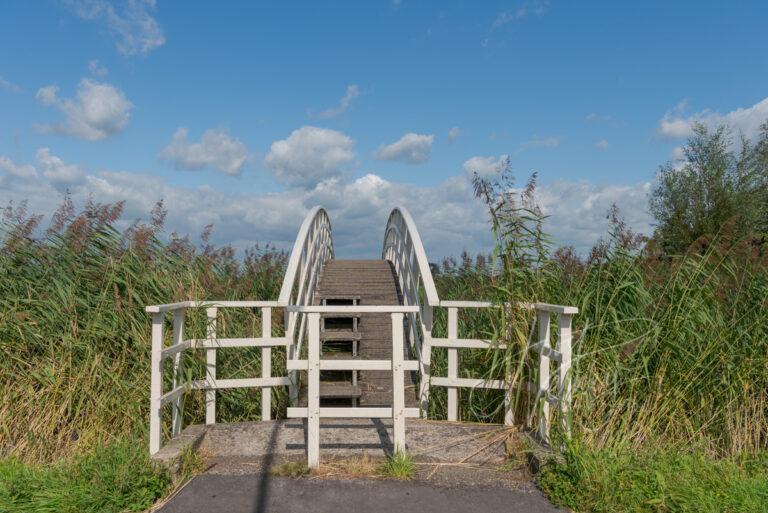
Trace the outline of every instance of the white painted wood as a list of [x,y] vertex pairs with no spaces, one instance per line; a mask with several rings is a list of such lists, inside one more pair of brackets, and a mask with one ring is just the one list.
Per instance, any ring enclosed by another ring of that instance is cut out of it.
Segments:
[[185,340],[177,344],[173,345],[163,349],[161,353],[161,359],[165,359],[172,356],[176,355],[181,352],[193,346],[193,340]]
[[[206,325],[207,343],[211,345],[206,351],[206,380],[212,385],[216,380],[216,371],[217,355],[215,346],[217,335],[217,323],[218,309],[214,307],[206,309],[207,327]],[[216,392],[215,387],[205,391],[206,411],[206,424],[211,425],[215,424],[216,416]]]
[[572,337],[572,316],[568,314],[561,314],[558,319],[558,346],[561,357],[560,364],[558,367],[558,394],[560,401],[560,414],[562,426],[565,434],[570,436],[571,432],[571,365],[572,357],[571,353]]
[[539,340],[538,342],[542,350],[539,356],[539,373],[538,380],[539,396],[538,400],[539,422],[539,434],[543,441],[549,441],[549,405],[548,397],[550,381],[550,361],[549,357],[545,355],[546,349],[550,344],[550,311],[538,310],[537,312]]
[[497,306],[494,303],[486,301],[449,301],[441,300],[439,304],[441,307],[472,308],[487,308]]
[[162,365],[161,352],[163,348],[163,327],[164,313],[155,313],[152,315],[151,338],[151,363],[150,406],[149,448],[150,454],[155,454],[160,450],[162,433],[161,419],[162,407],[161,399],[163,386]]
[[270,347],[285,346],[290,343],[288,337],[261,337],[257,338],[219,338],[212,341],[205,339],[194,339],[190,340],[193,348],[204,348],[213,347],[218,349],[225,348],[252,347]]
[[198,380],[191,383],[191,388],[198,390],[218,390],[236,388],[259,388],[281,386],[287,386],[291,383],[289,377],[285,376],[283,377],[255,378],[225,379],[205,380]]
[[[458,421],[458,389],[454,386],[449,386],[448,391],[447,415],[449,421]],[[454,348],[448,348],[447,374],[449,379],[458,379],[458,350]],[[458,307],[450,307],[448,310],[448,339],[458,339]],[[438,384],[433,377],[432,384]]]
[[[262,378],[267,379],[271,377],[272,357],[272,347],[263,347],[261,364]],[[261,420],[271,420],[271,387],[265,387],[261,389],[262,399],[262,416]],[[262,309],[262,338],[267,339],[271,337],[272,311],[268,306]]]
[[307,419],[307,447],[308,467],[313,468],[319,467],[319,430],[320,408],[319,400],[320,384],[320,334],[319,330],[320,322],[320,313],[308,313],[309,330],[308,345],[308,361],[309,365],[307,373],[308,377],[307,406],[308,414]]
[[572,315],[578,313],[578,307],[568,306],[556,305],[545,303],[534,303],[533,305],[536,310],[540,311],[544,311],[557,314],[567,314]]
[[423,336],[420,354],[420,368],[421,374],[419,399],[419,404],[422,418],[428,418],[431,371],[431,352],[433,339],[431,335],[433,324],[433,308],[427,305],[423,307],[422,313],[420,316],[422,323],[422,330]]
[[537,342],[537,343],[530,346],[531,350],[538,353],[544,357],[556,362],[562,362],[562,356],[560,352],[551,347],[550,342],[548,341],[544,346],[541,342]]
[[432,338],[432,347],[461,348],[485,349],[489,348],[500,349],[506,349],[506,344],[495,344],[490,340],[477,339],[445,338]]
[[283,306],[277,301],[184,301],[182,302],[158,305],[151,305],[144,308],[147,313],[160,313],[189,308],[228,307],[258,308],[265,307],[274,307]]
[[400,313],[391,313],[392,327],[392,358],[391,367],[393,375],[393,397],[392,401],[393,419],[393,440],[395,452],[405,452],[405,434],[404,395],[405,391],[404,384],[404,371],[403,367],[404,349],[404,339],[403,326],[404,314]]
[[167,404],[168,402],[175,401],[182,396],[188,388],[183,384],[174,388],[170,391],[164,394],[160,398],[160,404],[163,405]]
[[290,312],[313,313],[348,313],[352,314],[371,313],[391,313],[396,312],[400,313],[419,312],[419,306],[387,305],[334,305],[330,306],[314,305],[296,305],[285,307]]
[[[172,437],[178,436],[181,432],[183,421],[183,394],[179,394],[174,402],[172,412]],[[173,336],[172,343],[174,346],[182,344],[183,340],[185,315],[185,309],[173,310]],[[174,356],[173,375],[173,387],[176,388],[178,384],[183,378],[183,361],[181,352],[177,352]]]
[[[488,380],[480,378],[465,378],[437,377],[433,376],[431,381],[433,386],[439,386],[448,387],[448,389],[465,388],[501,389],[505,389],[505,380]],[[457,420],[449,418],[448,420]]]
[[[382,371],[391,371],[391,360],[320,360],[320,370],[349,370]],[[286,364],[288,370],[308,370],[308,360],[290,360]],[[402,363],[403,369],[407,371],[419,371],[419,362],[415,360],[404,360]]]
[[[393,412],[392,408],[386,407],[379,408],[363,407],[352,408],[348,407],[323,407],[319,409],[319,418],[393,418]],[[306,418],[308,409],[304,407],[289,407],[287,410],[287,418]],[[406,418],[418,418],[420,413],[418,408],[404,408],[403,413]]]

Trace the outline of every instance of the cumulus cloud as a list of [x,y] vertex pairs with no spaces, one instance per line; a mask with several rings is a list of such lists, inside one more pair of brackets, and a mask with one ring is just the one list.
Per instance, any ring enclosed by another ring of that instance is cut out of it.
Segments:
[[335,107],[329,108],[319,113],[316,117],[324,119],[335,117],[345,113],[349,108],[353,100],[359,96],[359,89],[356,84],[352,84],[347,87],[345,96],[340,99],[339,104]]
[[116,46],[119,52],[125,55],[147,54],[152,50],[161,46],[166,42],[162,29],[157,21],[151,14],[156,8],[156,0],[121,0],[117,2],[110,2],[106,0],[65,0],[65,4],[78,16],[83,19],[103,24],[116,40]]
[[338,131],[311,126],[304,126],[292,132],[288,138],[273,142],[270,151],[265,159],[265,164],[273,171],[280,182],[290,187],[311,188],[323,180],[339,176],[344,169],[354,160],[354,140],[348,136]]
[[58,87],[53,85],[47,86],[38,90],[36,97],[42,105],[54,107],[64,114],[65,120],[60,123],[39,125],[40,130],[46,133],[52,133],[72,136],[92,141],[102,140],[123,130],[128,123],[133,105],[126,97],[124,93],[110,84],[83,78],[78,85],[75,99],[63,99],[58,96]]
[[666,113],[659,121],[657,131],[660,136],[671,139],[679,139],[688,137],[693,134],[693,127],[695,123],[700,123],[712,128],[721,125],[725,125],[748,138],[754,139],[759,132],[760,125],[768,119],[768,97],[751,106],[744,108],[739,108],[723,114],[707,109],[687,116],[688,105],[686,101],[681,102]]
[[602,150],[606,150],[609,146],[609,142],[605,139],[600,139],[595,145],[598,149]]
[[459,138],[461,133],[459,127],[457,126],[453,126],[448,132],[448,139],[449,143],[453,142]]
[[545,215],[549,216],[545,222],[544,228],[559,245],[571,244],[579,252],[585,255],[598,239],[606,236],[608,227],[606,213],[615,202],[628,225],[634,230],[649,235],[653,232],[652,218],[648,212],[648,198],[651,188],[650,182],[627,185],[597,185],[586,181],[578,182],[561,180],[551,184],[539,187],[536,196]]
[[49,148],[39,148],[36,153],[36,164],[46,178],[52,183],[56,185],[67,185],[79,182],[84,177],[84,171],[79,165],[67,164],[60,158],[51,154]]
[[[421,186],[389,181],[373,173],[353,180],[335,176],[306,189],[296,188],[277,193],[223,192],[206,185],[197,188],[176,186],[155,175],[116,171],[100,171],[67,186],[76,204],[83,205],[90,197],[100,202],[126,201],[123,228],[134,219],[146,216],[156,201],[163,199],[168,210],[166,231],[194,235],[201,233],[206,225],[214,224],[213,242],[243,248],[259,243],[271,242],[281,249],[290,249],[305,213],[314,205],[323,205],[330,213],[336,254],[341,258],[376,258],[380,256],[382,238],[387,217],[393,207],[401,205],[409,209],[417,224],[429,258],[437,263],[443,256],[457,255],[463,250],[488,252],[493,244],[486,208],[474,198],[471,183],[465,176],[453,176],[434,186]],[[540,186],[535,192],[545,214],[549,216],[543,227],[558,244],[571,244],[584,255],[599,238],[605,236],[608,226],[606,213],[613,203],[617,204],[632,229],[651,234],[651,219],[646,210],[650,183],[627,185],[602,185],[564,180]],[[0,205],[29,198],[31,211],[51,215],[63,194],[63,187],[57,187],[46,175],[18,180],[0,181]]]
[[37,172],[33,166],[28,164],[25,165],[17,164],[8,157],[0,155],[0,170],[10,175],[21,178],[25,178],[37,176]]
[[249,158],[248,148],[240,140],[230,137],[227,131],[223,128],[209,129],[202,136],[199,142],[194,143],[187,140],[189,129],[181,127],[175,132],[169,145],[160,154],[161,158],[172,162],[175,168],[181,170],[197,170],[206,168],[213,169],[232,175],[238,175]]
[[399,161],[414,165],[421,164],[429,160],[434,139],[434,135],[427,135],[412,133],[406,133],[397,141],[388,145],[383,145],[377,149],[374,155],[375,159],[380,160],[384,160]]
[[474,156],[464,162],[463,167],[466,173],[471,176],[476,173],[482,177],[490,177],[499,173],[510,165],[510,156],[506,154],[503,154],[498,157],[488,156],[489,157],[479,156]]

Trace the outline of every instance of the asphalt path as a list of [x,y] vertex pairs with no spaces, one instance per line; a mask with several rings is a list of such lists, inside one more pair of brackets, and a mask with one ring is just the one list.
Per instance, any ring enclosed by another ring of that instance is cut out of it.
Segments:
[[196,477],[157,512],[164,513],[202,513],[215,512],[238,513],[291,512],[326,513],[356,512],[371,513],[398,513],[412,511],[422,513],[485,512],[551,513],[564,511],[551,505],[540,492],[533,490],[517,490],[500,487],[455,487],[436,486],[424,481],[362,480],[346,480],[276,477],[265,474],[235,475],[204,474]]

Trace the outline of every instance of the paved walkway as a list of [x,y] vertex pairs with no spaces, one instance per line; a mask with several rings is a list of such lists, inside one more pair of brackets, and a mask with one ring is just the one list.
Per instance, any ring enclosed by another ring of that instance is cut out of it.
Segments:
[[552,513],[565,511],[554,507],[536,490],[517,490],[495,487],[444,487],[422,482],[400,482],[388,480],[334,480],[324,479],[273,477],[267,474],[235,475],[204,474],[195,478],[168,503],[158,511],[162,513],[201,513],[216,512],[239,513],[287,512],[294,513],[340,513],[348,511],[370,513],[397,513],[415,511],[420,513],[487,512]]

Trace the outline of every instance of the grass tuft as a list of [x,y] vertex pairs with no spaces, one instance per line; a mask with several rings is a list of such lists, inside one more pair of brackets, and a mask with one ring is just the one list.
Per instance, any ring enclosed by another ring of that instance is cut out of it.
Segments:
[[304,461],[290,461],[289,462],[285,462],[277,467],[273,468],[270,472],[273,476],[298,478],[310,474],[310,469]]
[[410,479],[414,476],[416,468],[412,458],[404,452],[398,451],[387,458],[383,464],[379,466],[378,470],[380,475],[386,477],[401,480],[406,480]]

